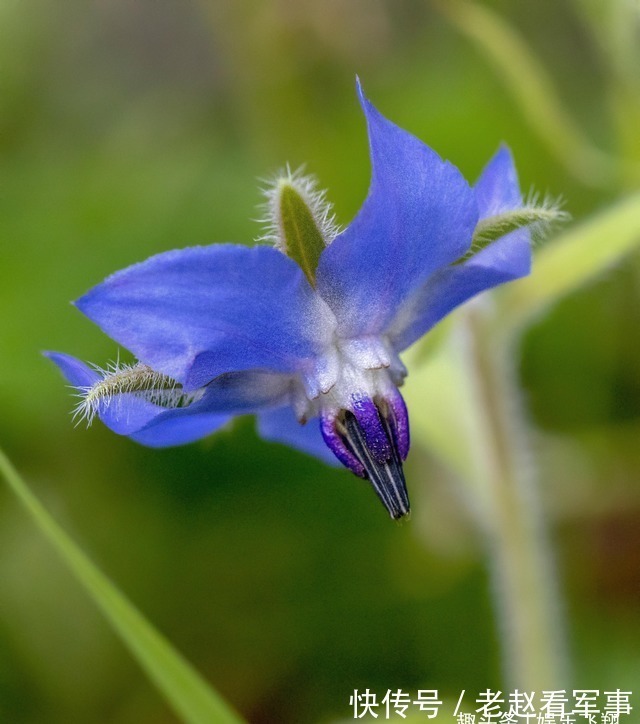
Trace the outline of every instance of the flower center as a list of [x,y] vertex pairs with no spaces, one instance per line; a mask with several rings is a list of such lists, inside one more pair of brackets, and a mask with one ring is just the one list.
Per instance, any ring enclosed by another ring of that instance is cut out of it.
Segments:
[[321,431],[326,444],[343,464],[357,475],[370,481],[379,497],[393,518],[401,518],[409,513],[409,503],[402,466],[409,449],[409,428],[406,407],[397,386],[401,383],[406,371],[399,359],[380,338],[363,338],[355,340],[338,340],[329,352],[330,361],[327,365],[336,369],[332,386],[311,396],[307,390],[294,405],[301,421],[316,415],[320,417]]

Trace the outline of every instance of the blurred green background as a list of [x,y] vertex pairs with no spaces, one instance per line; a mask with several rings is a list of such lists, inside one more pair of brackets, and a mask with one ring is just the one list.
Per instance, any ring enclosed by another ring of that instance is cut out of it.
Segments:
[[[438,688],[444,697],[502,685],[493,613],[482,547],[452,476],[417,446],[406,466],[415,517],[401,527],[390,522],[368,486],[287,448],[260,441],[247,417],[205,442],[173,450],[146,450],[96,424],[89,430],[71,424],[69,391],[41,350],[61,350],[102,365],[119,354],[114,344],[68,303],[117,269],[167,249],[219,241],[251,242],[257,235],[258,180],[288,162],[317,174],[344,224],[355,214],[367,190],[369,167],[364,123],[353,91],[356,72],[381,112],[420,137],[474,180],[501,140],[513,148],[523,187],[562,195],[575,220],[583,219],[633,188],[629,177],[580,174],[552,149],[505,85],[499,69],[430,2],[413,0],[141,0],[137,1],[0,0],[0,310],[0,442],[53,514],[178,648],[251,722],[319,722],[352,717],[348,699],[354,689]],[[638,688],[640,665],[640,329],[639,259],[631,259],[558,306],[528,333],[522,347],[521,376],[533,424],[570,632],[576,688]],[[5,489],[0,492],[0,722],[172,723],[176,719]],[[541,0],[518,3],[484,2],[514,27],[547,68],[564,107],[595,145],[625,159],[640,160],[640,98],[637,5],[623,0]]]

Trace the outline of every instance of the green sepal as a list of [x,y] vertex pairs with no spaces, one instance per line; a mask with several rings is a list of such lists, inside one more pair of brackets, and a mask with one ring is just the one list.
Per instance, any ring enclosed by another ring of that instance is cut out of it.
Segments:
[[319,262],[320,256],[326,245],[313,213],[305,199],[293,185],[287,181],[282,181],[278,190],[278,204],[277,208],[284,252],[300,266],[311,284],[315,286],[315,272]]
[[455,263],[460,264],[503,236],[518,229],[527,227],[539,236],[550,227],[569,218],[567,213],[552,207],[530,205],[481,219],[475,228],[469,252]]

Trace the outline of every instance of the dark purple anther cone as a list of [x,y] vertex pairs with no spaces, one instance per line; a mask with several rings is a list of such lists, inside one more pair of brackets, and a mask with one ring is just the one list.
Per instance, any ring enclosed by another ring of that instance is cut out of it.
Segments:
[[409,433],[407,413],[401,396],[398,392],[391,400],[384,398],[373,400],[365,398],[354,401],[353,410],[342,410],[335,415],[322,417],[321,429],[325,442],[343,464],[358,476],[369,480],[378,496],[392,518],[399,519],[409,515],[410,505],[402,465],[409,448]]

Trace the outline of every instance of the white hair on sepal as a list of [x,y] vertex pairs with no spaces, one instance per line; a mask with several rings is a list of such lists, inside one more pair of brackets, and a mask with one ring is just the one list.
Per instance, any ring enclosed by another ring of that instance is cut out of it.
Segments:
[[556,227],[571,220],[571,213],[563,209],[566,200],[560,195],[553,195],[547,192],[543,195],[532,186],[523,201],[523,208],[535,213],[538,218],[529,225],[533,244],[539,244],[545,241]]
[[148,402],[163,408],[172,409],[185,407],[200,399],[204,392],[204,388],[191,392],[185,392],[180,383],[142,363],[125,364],[116,361],[110,363],[104,368],[91,364],[92,368],[100,375],[100,379],[90,386],[74,386],[75,394],[79,401],[71,412],[77,425],[85,421],[89,427],[100,411],[121,403],[121,395],[132,394]]
[[544,240],[555,227],[571,218],[570,214],[562,210],[562,199],[547,194],[540,201],[540,194],[532,190],[521,202],[519,207],[498,212],[480,219],[475,229],[469,251],[459,260],[454,263],[462,263],[501,237],[515,230],[525,228],[529,230],[533,244],[538,244]]
[[526,196],[522,196],[522,206],[510,212],[505,212],[505,218],[511,213],[515,219],[520,221],[522,226],[530,230],[533,243],[538,243],[544,241],[556,226],[571,220],[571,214],[563,209],[565,201],[561,195],[553,195],[548,192],[542,194],[532,186]]
[[266,200],[258,207],[261,212],[261,217],[255,220],[263,225],[264,231],[255,241],[260,242],[267,242],[284,252],[283,233],[280,220],[280,211],[278,201],[280,192],[283,186],[287,185],[293,187],[306,203],[327,246],[331,243],[342,230],[336,220],[332,205],[326,198],[327,191],[320,189],[317,178],[313,175],[304,173],[306,167],[302,166],[292,171],[288,163],[284,168],[275,173],[271,178],[258,180],[262,184],[261,193]]

